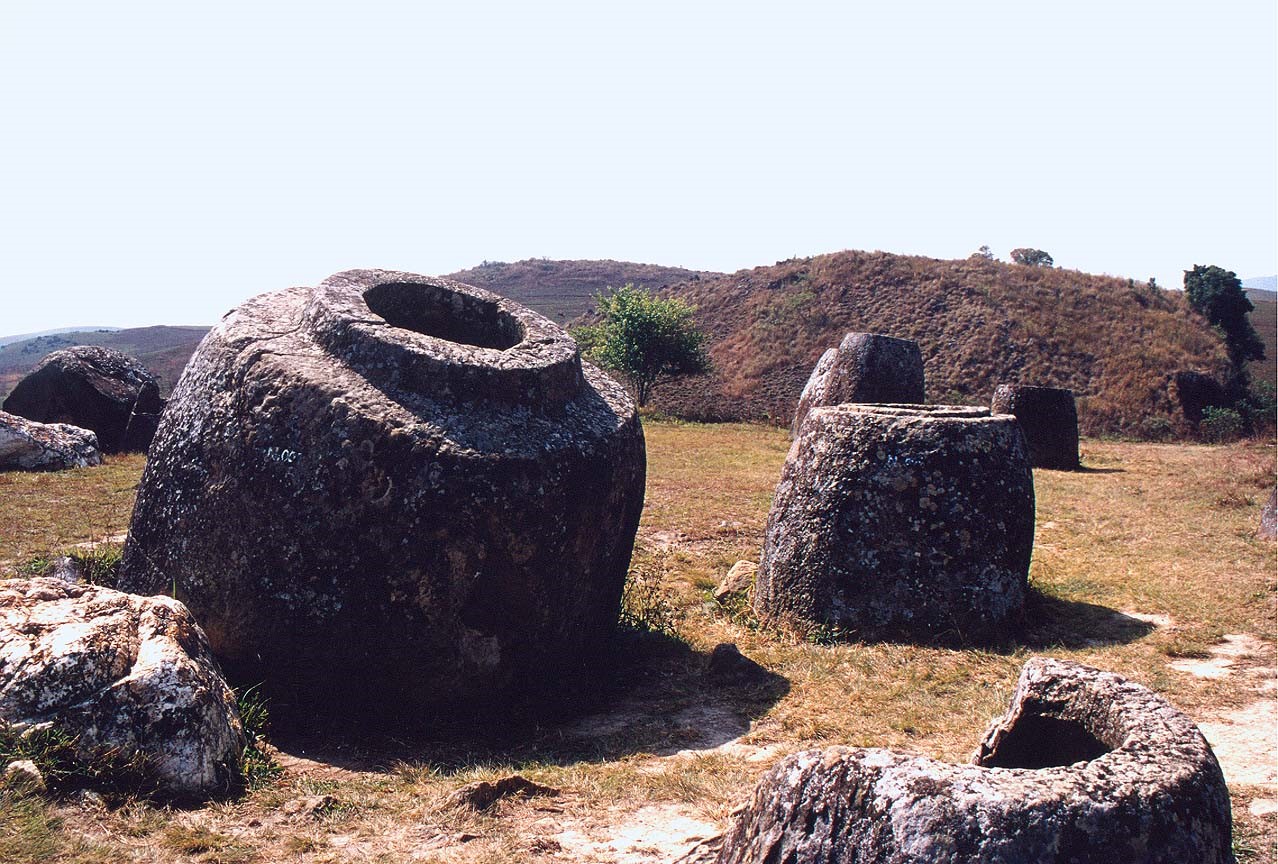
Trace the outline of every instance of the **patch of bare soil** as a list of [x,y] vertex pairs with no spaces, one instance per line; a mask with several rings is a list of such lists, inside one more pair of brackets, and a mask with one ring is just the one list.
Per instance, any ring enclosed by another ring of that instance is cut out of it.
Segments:
[[1253,697],[1240,707],[1225,708],[1209,713],[1199,720],[1199,726],[1215,753],[1230,787],[1252,787],[1255,791],[1248,806],[1252,814],[1258,816],[1278,814],[1278,673],[1273,646],[1247,634],[1229,634],[1210,649],[1208,658],[1187,658],[1174,661],[1169,666],[1180,672],[1208,679],[1235,679],[1239,693]]

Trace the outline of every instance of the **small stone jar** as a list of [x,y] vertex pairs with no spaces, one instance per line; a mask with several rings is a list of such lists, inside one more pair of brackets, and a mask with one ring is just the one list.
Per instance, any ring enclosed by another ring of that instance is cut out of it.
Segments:
[[821,630],[848,638],[964,642],[999,640],[1008,634],[1024,606],[1034,531],[1034,489],[1024,438],[1014,418],[977,407],[844,404],[813,409],[804,420],[784,466],[768,521],[753,605],[760,618],[804,631]]

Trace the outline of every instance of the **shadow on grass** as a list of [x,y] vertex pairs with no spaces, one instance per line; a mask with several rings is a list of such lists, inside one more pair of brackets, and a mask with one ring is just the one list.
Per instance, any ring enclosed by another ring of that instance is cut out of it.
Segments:
[[1090,467],[1084,465],[1072,470],[1068,473],[1091,474],[1107,474],[1126,473],[1126,469],[1113,467],[1102,468],[1100,467]]
[[697,651],[681,641],[662,634],[621,631],[610,681],[601,682],[595,696],[558,705],[553,719],[518,718],[495,706],[426,721],[398,717],[326,718],[285,714],[274,721],[268,738],[285,755],[353,771],[389,771],[402,764],[425,766],[448,774],[484,765],[570,764],[614,760],[634,754],[668,755],[685,750],[709,750],[747,733],[752,720],[764,714],[789,691],[789,681],[741,656],[725,667],[708,652]]
[[1054,648],[1077,649],[1129,643],[1146,636],[1155,629],[1153,624],[1098,604],[1062,599],[1031,587],[1026,600],[1024,618],[1020,632],[1014,641],[1017,646],[1037,649]]

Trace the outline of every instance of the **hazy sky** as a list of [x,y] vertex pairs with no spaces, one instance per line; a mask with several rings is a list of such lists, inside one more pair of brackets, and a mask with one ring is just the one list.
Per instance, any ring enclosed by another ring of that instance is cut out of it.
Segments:
[[363,266],[442,274],[489,259],[610,258],[726,271],[847,248],[962,258],[986,243],[1002,258],[1016,245],[1044,248],[1064,267],[1179,284],[1193,263],[1218,263],[1245,278],[1278,272],[1277,26],[1274,0],[1200,2],[654,2],[171,2],[0,0],[0,335],[64,326],[208,323],[248,296]]

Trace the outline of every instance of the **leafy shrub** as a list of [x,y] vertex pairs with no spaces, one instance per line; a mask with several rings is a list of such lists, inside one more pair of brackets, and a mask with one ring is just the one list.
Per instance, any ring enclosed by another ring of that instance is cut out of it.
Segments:
[[1224,443],[1237,440],[1242,437],[1246,430],[1246,425],[1241,414],[1233,408],[1208,407],[1204,409],[1202,419],[1199,424],[1199,431],[1204,440],[1214,443]]
[[246,741],[246,745],[240,756],[239,767],[243,788],[249,792],[269,784],[282,773],[282,767],[265,751],[266,733],[269,726],[269,714],[266,701],[261,695],[257,684],[237,694],[237,704]]

